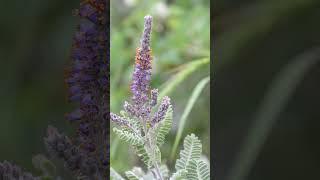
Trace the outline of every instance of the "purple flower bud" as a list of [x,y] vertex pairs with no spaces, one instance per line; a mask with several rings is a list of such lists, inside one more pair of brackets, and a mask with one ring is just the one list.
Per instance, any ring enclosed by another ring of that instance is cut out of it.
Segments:
[[141,47],[142,51],[147,52],[150,50],[151,33],[152,29],[152,16],[148,15],[144,17],[145,22],[144,27],[143,35],[141,39]]
[[120,126],[129,126],[129,122],[125,119],[111,112],[110,115],[110,120]]
[[170,98],[167,96],[163,97],[163,98],[158,110],[154,116],[151,122],[152,126],[153,126],[158,123],[162,121],[165,117],[166,113],[168,109],[171,104],[170,102]]
[[[62,159],[68,169],[75,173],[78,173],[79,169],[83,175],[85,175],[88,177],[93,178],[95,177],[95,173],[98,169],[95,164],[91,164],[91,168],[90,171],[87,171],[88,166],[87,162],[93,162],[95,161],[93,157],[88,155],[88,151],[84,151],[78,147],[77,147],[70,141],[68,137],[64,135],[59,133],[56,128],[50,126],[49,128],[48,126],[48,136],[49,137],[45,138],[45,143],[47,148],[50,153],[51,154],[56,156]],[[86,149],[90,149],[89,153],[90,152],[94,151],[95,147],[93,144],[84,144],[87,146],[83,148]]]
[[132,116],[136,116],[136,111],[133,106],[126,101],[124,103],[123,109],[124,107],[124,110]]
[[158,96],[159,94],[158,89],[152,89],[151,92],[151,100],[150,104],[152,107],[156,105],[157,104]]

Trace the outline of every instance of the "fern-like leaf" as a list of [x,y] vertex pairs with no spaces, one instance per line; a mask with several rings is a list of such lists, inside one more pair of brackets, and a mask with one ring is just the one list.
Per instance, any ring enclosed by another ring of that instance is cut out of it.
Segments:
[[160,149],[156,146],[155,147],[155,155],[154,159],[155,157],[154,161],[160,164],[161,164],[161,153]]
[[187,176],[188,171],[184,169],[183,170],[179,170],[173,174],[170,178],[170,180],[185,180]]
[[148,153],[143,145],[137,145],[139,146],[134,146],[134,147],[136,151],[136,153],[147,166],[149,168],[151,167],[151,163],[149,154]]
[[113,128],[113,131],[118,135],[120,139],[126,141],[124,142],[130,143],[130,144],[135,146],[136,145],[143,145],[144,142],[143,142],[142,138],[135,134],[127,131],[126,130],[122,130],[115,128]]
[[159,146],[159,147],[164,143],[165,137],[169,132],[171,128],[172,124],[172,115],[173,113],[172,106],[170,105],[166,113],[164,120],[159,123],[156,127],[156,136],[157,146]]
[[124,178],[111,167],[110,170],[110,176],[111,180],[126,180]]
[[[169,176],[169,172],[168,167],[164,164],[160,166],[160,171],[163,178],[163,179],[167,180]],[[155,169],[153,168],[154,169],[150,169],[142,178],[145,180],[154,180],[154,177]]]
[[175,166],[175,167],[177,171],[180,170],[187,169],[187,168],[192,160],[199,160],[202,152],[202,145],[199,139],[193,134],[189,135],[184,139],[184,145],[183,143],[184,148],[180,153],[180,159],[177,160]]
[[135,133],[138,133],[138,135],[141,135],[141,133],[140,129],[142,129],[142,126],[140,121],[134,119],[129,117],[128,113],[123,110],[121,110],[120,113],[121,116],[129,122],[130,126],[130,128],[125,128],[125,129]]
[[187,168],[188,173],[187,174],[187,179],[190,180],[209,180],[210,178],[210,171],[208,166],[204,161],[200,160],[192,160]]

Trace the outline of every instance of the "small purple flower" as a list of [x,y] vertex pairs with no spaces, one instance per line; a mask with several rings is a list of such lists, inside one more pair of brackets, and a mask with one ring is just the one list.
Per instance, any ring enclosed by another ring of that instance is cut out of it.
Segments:
[[148,15],[144,17],[145,22],[144,27],[143,35],[140,44],[141,42],[141,49],[143,53],[145,53],[149,51],[150,51],[151,34],[152,28],[152,16]]
[[110,120],[120,126],[127,126],[127,127],[129,126],[129,122],[125,119],[111,112],[110,115]]
[[164,96],[166,97],[163,97],[162,101],[158,110],[154,116],[151,122],[152,126],[153,126],[158,123],[162,121],[163,120],[164,120],[166,113],[168,109],[171,104],[170,102],[170,98],[168,96]]
[[158,89],[152,89],[151,92],[151,99],[150,106],[154,107],[157,103],[158,97],[159,94]]
[[123,106],[124,110],[132,116],[136,116],[137,113],[136,112],[135,108],[130,104],[126,101],[125,101]]

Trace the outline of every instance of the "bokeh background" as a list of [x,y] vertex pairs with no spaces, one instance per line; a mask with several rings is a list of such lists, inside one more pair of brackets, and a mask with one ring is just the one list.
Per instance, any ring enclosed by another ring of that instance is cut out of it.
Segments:
[[213,172],[218,180],[277,180],[320,179],[320,146],[319,141],[320,115],[319,111],[320,103],[320,85],[319,81],[320,73],[320,53],[319,49],[320,43],[320,26],[318,22],[320,18],[320,1],[316,0],[213,0],[213,15],[211,26],[214,31],[213,39],[214,43],[213,49],[214,53],[214,71],[215,77],[213,81],[211,94],[213,98],[212,106],[213,110],[213,147],[211,155],[214,166]]
[[[179,123],[194,89],[200,81],[210,75],[210,25],[210,0],[194,0],[178,1],[172,0],[168,1],[164,0],[124,0],[120,1],[111,1],[111,111],[118,113],[122,110],[123,102],[131,99],[130,85],[134,64],[135,50],[139,46],[143,28],[144,16],[149,14],[153,16],[153,28],[151,41],[152,53],[154,57],[153,64],[151,87],[158,88],[160,93],[166,91],[171,98],[174,112],[173,127],[169,134],[166,138],[166,142],[161,149],[163,159],[174,171],[174,164],[184,138],[187,134],[194,133],[202,140],[204,155],[209,159],[210,155],[210,85],[206,84],[196,99],[188,116],[184,127]],[[145,166],[127,144],[118,140],[112,132],[111,137],[111,166],[120,173],[132,169],[133,166],[139,166],[145,168]],[[179,144],[178,151],[171,157],[172,149],[177,132],[179,128],[183,129],[182,134],[182,138]],[[166,89],[173,84],[176,85],[168,91]]]
[[72,15],[72,10],[78,7],[80,1],[74,0],[34,0],[22,1],[18,0],[6,1],[2,0],[0,7],[0,115],[0,161],[9,160],[26,168],[33,171],[31,159],[33,155],[46,152],[43,142],[43,138],[46,134],[46,128],[51,124],[71,135],[72,129],[69,123],[64,120],[64,114],[72,110],[74,105],[67,103],[66,97],[67,91],[64,84],[64,72],[69,62],[69,55],[72,37],[76,29],[77,18]]
[[[26,1],[14,0],[6,1],[2,0],[0,7],[0,145],[0,161],[9,160],[26,168],[33,172],[31,160],[32,156],[45,151],[43,140],[48,125],[53,125],[70,136],[73,132],[72,126],[64,119],[64,114],[74,109],[75,104],[71,104],[66,101],[67,90],[64,84],[64,71],[68,66],[72,37],[76,29],[77,18],[72,15],[72,10],[80,5],[78,0],[30,0]],[[152,86],[160,88],[160,91],[167,88],[169,84],[174,85],[167,91],[171,98],[174,106],[174,127],[167,139],[167,143],[162,149],[164,158],[169,156],[182,114],[195,87],[201,80],[209,75],[210,33],[209,0],[166,1],[144,0],[112,0],[111,19],[111,108],[113,112],[118,112],[122,106],[123,101],[129,99],[131,95],[129,89],[134,60],[135,50],[139,43],[143,25],[143,17],[147,14],[154,15],[154,29],[152,37],[152,45],[154,58]],[[209,98],[210,94],[209,85],[205,84],[186,119],[186,123],[183,129],[182,138],[193,131],[202,140],[205,157],[210,158],[209,125],[210,109]],[[123,143],[119,141],[112,145],[112,165],[120,172],[131,169],[132,165],[142,165],[132,151]],[[175,161],[168,159],[168,164],[172,166]]]

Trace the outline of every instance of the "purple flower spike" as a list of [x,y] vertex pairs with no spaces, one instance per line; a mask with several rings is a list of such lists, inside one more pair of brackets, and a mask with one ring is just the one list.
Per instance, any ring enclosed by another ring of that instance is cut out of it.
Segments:
[[141,48],[143,52],[148,52],[150,49],[151,36],[152,26],[152,16],[148,15],[144,17],[145,22],[144,24],[144,28],[143,35],[141,41]]
[[136,108],[137,107],[144,105],[148,100],[148,96],[149,86],[151,78],[151,64],[152,60],[150,44],[151,39],[152,17],[150,16],[146,16],[145,19],[144,27],[144,31],[141,39],[141,43],[140,47],[136,49],[135,63],[135,67],[133,75],[133,80],[131,86],[131,90],[133,94],[133,95],[132,99],[135,104]]
[[167,96],[165,96],[162,100],[162,101],[158,110],[154,116],[151,122],[152,126],[153,126],[158,123],[162,121],[165,117],[165,115],[168,109],[171,104],[170,102],[170,98]]
[[[80,174],[84,174],[90,179],[107,179],[109,176],[108,172],[109,168],[106,159],[108,159],[109,136],[109,132],[108,128],[109,124],[109,61],[110,63],[109,44],[109,16],[108,0],[82,0],[78,9],[75,13],[80,19],[73,41],[70,58],[71,58],[71,67],[68,71],[68,75],[66,82],[69,89],[69,100],[73,102],[77,102],[79,106],[76,111],[67,114],[67,119],[71,122],[76,124],[77,130],[76,136],[72,138],[73,141],[66,144],[73,147],[71,151],[77,154],[77,156],[73,156],[67,159],[68,155],[64,154],[61,158],[65,160],[70,170],[74,173],[76,177]],[[59,150],[56,143],[53,143],[48,137],[47,149]],[[56,134],[50,136],[63,142],[64,138]]]
[[136,113],[134,107],[126,101],[124,102],[124,106],[123,106],[125,111],[131,115],[132,116],[136,116]]
[[129,124],[127,120],[113,113],[110,113],[110,120],[120,126],[128,126]]

